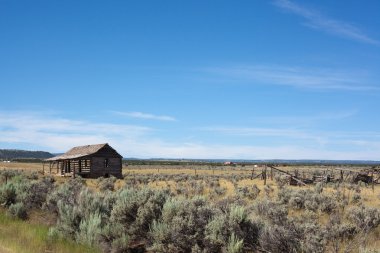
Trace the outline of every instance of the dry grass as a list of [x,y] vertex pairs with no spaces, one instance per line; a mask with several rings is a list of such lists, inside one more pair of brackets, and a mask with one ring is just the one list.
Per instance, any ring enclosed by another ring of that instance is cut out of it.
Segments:
[[[43,164],[41,163],[24,163],[14,162],[6,163],[2,162],[1,164],[0,162],[0,170],[7,169],[11,169],[27,171],[38,171],[42,172],[43,166]],[[49,169],[49,165],[47,164],[45,164],[45,170],[47,173]]]
[[67,253],[82,253],[101,252],[96,249],[64,240],[58,239],[54,240],[48,237],[48,232],[49,227],[41,224],[34,224],[19,220],[12,219],[6,216],[4,210],[0,210],[0,252],[9,253],[39,253],[44,252]]
[[187,167],[181,166],[174,166],[166,165],[168,166],[156,165],[147,165],[145,166],[138,165],[134,166],[123,167],[123,174],[134,174],[138,175],[143,174],[150,174],[171,175],[175,174],[198,175],[223,175],[244,174],[248,174],[252,172],[247,168],[239,168],[227,166],[212,168],[208,166],[185,166]]
[[[123,173],[131,175],[145,175],[149,174],[166,175],[182,174],[187,175],[218,175],[222,176],[243,175],[250,175],[253,169],[254,169],[256,174],[261,172],[262,168],[254,168],[252,166],[220,166],[198,165],[130,165],[123,167]],[[372,187],[361,187],[361,192],[360,194],[364,203],[369,206],[380,207],[380,186],[376,185],[373,192]],[[41,163],[24,163],[13,162],[9,163],[0,163],[0,169],[13,169],[17,170],[42,172],[43,164]],[[304,173],[310,173],[313,171],[332,170],[336,167],[330,166],[283,166],[278,168],[285,171],[292,172],[298,170],[300,174]],[[258,178],[252,180],[246,179],[236,182],[239,187],[245,186],[250,187],[254,184],[261,190],[259,197],[263,196],[264,181]],[[230,181],[221,178],[220,182],[221,186],[227,188],[226,196],[233,195],[236,189]],[[150,183],[150,186],[157,188],[169,188],[174,190],[176,186],[175,182],[158,182]],[[97,189],[97,184],[95,179],[86,179],[86,185],[93,189]],[[278,190],[276,184],[268,177],[267,182],[274,190],[273,195],[276,195]],[[125,180],[116,180],[115,189],[121,189],[125,184]],[[63,177],[56,177],[56,181],[60,184],[64,182],[67,179]],[[324,191],[331,192],[336,191],[331,187],[327,187]],[[49,169],[49,165],[45,163],[45,173],[48,173]],[[314,186],[311,185],[301,187],[307,189]],[[361,168],[350,168],[350,170],[357,170]],[[52,169],[53,176],[57,170]],[[206,188],[205,192],[206,194],[210,191]],[[351,197],[353,192],[349,193]],[[289,186],[293,187],[297,188],[297,186]]]

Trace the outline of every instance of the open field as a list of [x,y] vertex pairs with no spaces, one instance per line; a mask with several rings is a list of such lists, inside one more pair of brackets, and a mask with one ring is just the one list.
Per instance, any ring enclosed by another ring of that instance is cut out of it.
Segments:
[[[32,228],[23,228],[20,224],[28,226],[42,226],[44,242],[49,241],[46,228],[51,227],[56,238],[64,238],[82,245],[91,245],[104,252],[127,252],[131,251],[146,252],[310,252],[376,252],[380,247],[380,185],[375,185],[362,183],[356,184],[338,181],[300,186],[290,185],[286,174],[268,170],[266,181],[261,176],[265,167],[243,166],[176,165],[132,165],[123,168],[124,179],[106,178],[83,180],[79,178],[74,180],[67,177],[56,176],[52,169],[54,184],[48,174],[42,175],[42,164],[20,164],[5,163],[0,168],[0,176],[5,166],[16,174],[4,181],[4,177],[0,177],[0,197],[12,190],[15,196],[2,212],[28,221],[17,221],[7,218],[0,224],[0,233],[4,233],[2,246],[0,252],[23,252],[12,244],[12,239],[17,230],[28,231]],[[320,166],[284,166],[279,168],[287,173],[296,173],[305,175],[334,173],[334,167]],[[353,171],[366,168],[347,167],[338,169],[336,175],[339,176],[340,170]],[[65,246],[58,246],[56,252],[64,252]],[[14,229],[5,230],[2,226]],[[51,214],[48,218],[45,213]],[[347,178],[352,174],[347,173]],[[23,171],[20,175],[17,171]]]

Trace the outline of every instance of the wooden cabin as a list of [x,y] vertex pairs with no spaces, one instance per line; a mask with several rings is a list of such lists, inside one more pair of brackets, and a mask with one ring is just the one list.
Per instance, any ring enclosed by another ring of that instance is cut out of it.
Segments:
[[122,178],[122,156],[107,143],[103,144],[88,145],[75,147],[63,154],[58,156],[47,159],[45,161],[49,162],[49,170],[51,174],[52,169],[56,169],[58,174],[63,176],[68,175],[74,176],[79,175],[85,178],[93,178],[114,176],[118,178]]

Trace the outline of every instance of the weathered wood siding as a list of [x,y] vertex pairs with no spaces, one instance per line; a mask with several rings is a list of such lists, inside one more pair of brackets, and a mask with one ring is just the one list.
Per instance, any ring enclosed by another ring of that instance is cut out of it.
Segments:
[[[109,157],[103,156],[101,157],[97,156],[91,158],[91,169],[90,176],[93,177],[111,176],[111,175],[116,177],[121,178],[122,174],[122,163],[121,158],[117,157],[117,158],[113,157]],[[107,168],[105,165],[105,159],[108,159]]]

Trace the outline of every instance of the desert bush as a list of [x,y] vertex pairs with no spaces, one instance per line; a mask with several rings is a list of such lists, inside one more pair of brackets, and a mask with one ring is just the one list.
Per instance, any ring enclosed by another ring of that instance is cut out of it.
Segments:
[[283,175],[279,175],[279,174],[274,177],[274,178],[277,185],[279,189],[283,188],[289,181],[287,177],[288,176]]
[[221,213],[221,214],[215,216],[207,225],[205,231],[205,248],[210,252],[220,252],[223,246],[224,248],[226,241],[228,237],[229,232],[228,231],[228,224],[226,214]]
[[111,224],[121,224],[123,228],[120,232],[119,236],[126,234],[133,239],[134,237],[145,238],[149,229],[149,227],[153,220],[160,218],[162,208],[168,196],[168,191],[156,191],[146,188],[140,190],[132,189],[123,189],[122,191],[118,192],[115,198],[115,203],[111,212],[110,219]]
[[131,252],[129,251],[130,249],[129,247],[130,243],[130,239],[126,234],[122,234],[121,236],[112,241],[112,248],[111,253],[120,253]]
[[27,178],[31,180],[37,180],[38,178],[38,173],[35,171],[32,172],[28,174],[27,173]]
[[274,190],[272,186],[271,188],[271,185],[265,185],[264,188],[265,196],[269,198],[271,196],[271,192],[272,194]]
[[380,249],[373,249],[364,247],[360,247],[359,249],[359,253],[380,253]]
[[28,210],[34,208],[42,208],[43,205],[54,186],[54,179],[51,177],[45,177],[41,180],[38,180],[30,182],[25,182],[20,185],[17,189],[17,201],[22,202]]
[[332,213],[337,208],[337,204],[335,200],[331,197],[326,195],[320,195],[319,199],[318,197],[319,206],[319,210],[326,213]]
[[[352,241],[354,237],[358,232],[357,227],[352,223],[346,222],[348,221],[343,221],[342,215],[338,213],[334,213],[329,217],[329,221],[326,226],[326,240],[330,243],[327,243],[333,252],[339,252],[343,250],[347,245],[347,241]],[[349,250],[345,250],[345,252],[349,252]]]
[[82,219],[79,225],[79,229],[76,235],[76,240],[81,243],[93,246],[93,245],[97,244],[98,241],[102,232],[102,219],[100,214],[96,212],[95,213],[91,213],[88,217],[87,215],[84,219]]
[[300,245],[302,253],[303,252],[317,253],[321,253],[325,252],[326,241],[325,236],[325,230],[322,229],[318,224],[312,223],[302,223],[298,225],[302,228],[300,230],[302,233],[302,239]]
[[8,209],[8,213],[13,217],[20,218],[18,219],[26,220],[27,218],[27,212],[25,207],[23,203],[17,203],[10,205]]
[[307,199],[308,198],[305,191],[301,190],[297,190],[299,191],[293,191],[289,200],[289,206],[295,209],[301,209],[305,208],[305,199]]
[[113,176],[111,176],[107,178],[101,177],[97,179],[97,183],[100,191],[107,191],[105,190],[113,191],[114,189],[114,185],[117,179]]
[[[74,196],[69,202],[66,198],[68,193],[63,193],[64,198],[56,203],[58,219],[55,228],[55,233],[63,237],[68,237],[85,244],[94,245],[101,233],[101,229],[104,225],[104,220],[108,219],[107,213],[108,215],[110,212],[110,207],[107,201],[103,200],[108,199],[98,193],[94,193],[87,188],[83,188],[79,193],[70,196]],[[72,182],[69,184],[77,184]],[[74,187],[79,187],[78,185]]]
[[57,234],[74,240],[80,224],[82,215],[80,212],[78,207],[73,205],[68,205],[64,203],[65,202],[59,200],[57,204],[58,211],[58,216],[57,223],[55,227],[55,233]]
[[[206,252],[220,252],[221,249],[226,249],[227,253],[236,246],[241,244],[241,248],[245,245],[248,248],[254,249],[257,245],[259,231],[260,229],[258,225],[253,221],[248,218],[248,213],[245,207],[236,205],[232,205],[228,213],[218,212],[215,214],[211,221],[207,224],[205,233],[206,235],[204,244]],[[230,240],[232,236],[235,239],[231,242]],[[232,244],[225,244],[230,241]]]
[[7,207],[8,207],[16,202],[16,189],[13,183],[9,183],[9,182],[1,186],[0,187],[0,205]]
[[319,207],[319,203],[317,202],[315,198],[309,198],[305,200],[304,205],[306,210],[315,212],[317,211]]
[[326,234],[327,232],[325,228],[318,223],[318,216],[314,212],[306,211],[299,216],[293,217],[289,219],[290,224],[294,225],[295,230],[300,237],[300,248],[301,252],[320,253],[325,252],[326,240]]
[[55,189],[47,196],[45,204],[44,203],[44,208],[57,214],[58,214],[59,210],[58,205],[59,200],[63,205],[74,205],[75,202],[77,198],[77,196],[81,191],[82,187],[84,187],[83,182],[83,180],[79,177],[74,178],[76,179],[70,179],[66,182]]
[[241,187],[236,188],[236,193],[242,197],[247,198],[251,200],[252,200],[256,199],[259,193],[260,193],[260,189],[255,185],[253,185],[252,188],[248,188],[247,186]]
[[161,211],[165,202],[168,197],[168,191],[157,191],[152,194],[149,197],[143,205],[138,209],[137,213],[136,220],[131,228],[131,232],[136,236],[142,238],[146,238],[146,235],[149,230],[149,227],[153,220],[155,220],[159,218],[161,214]]
[[315,193],[320,194],[323,192],[324,184],[321,182],[319,182],[315,185],[314,189]]
[[351,203],[356,204],[360,202],[361,200],[361,195],[358,193],[354,193],[351,200]]
[[168,200],[163,206],[161,219],[155,222],[150,231],[150,234],[152,242],[151,250],[155,252],[191,252],[192,248],[197,244],[198,246],[203,248],[203,242],[205,235],[205,230],[206,226],[209,221],[217,211],[209,205],[205,198],[197,196],[191,199],[173,198]]
[[287,187],[281,187],[283,188],[279,188],[277,195],[277,200],[282,204],[288,204],[289,201],[292,195],[293,190],[291,188]]
[[227,253],[241,253],[243,250],[243,240],[239,240],[235,235],[233,232],[229,238],[227,246]]
[[217,186],[214,188],[212,188],[212,193],[210,194],[215,193],[216,196],[221,196],[225,195],[226,191],[227,193],[227,188],[225,187]]
[[375,228],[380,225],[380,210],[376,208],[371,207],[359,206],[352,206],[347,212],[347,218],[356,225],[357,228],[364,232],[368,232],[371,229]]
[[262,230],[260,234],[259,241],[261,247],[267,252],[277,253],[290,252],[300,252],[301,247],[300,240],[300,236],[296,230],[291,224],[287,224],[287,226],[285,226],[274,224],[265,225]]
[[281,225],[286,223],[287,221],[288,210],[287,210],[286,206],[282,205],[281,203],[268,200],[264,200],[260,201],[257,201],[253,206],[253,210],[255,214],[260,216],[271,223]]
[[2,180],[6,183],[4,184],[8,183],[8,179],[9,180],[16,176],[21,175],[21,172],[16,170],[11,170],[7,169],[9,170],[0,170],[0,178],[2,178]]

